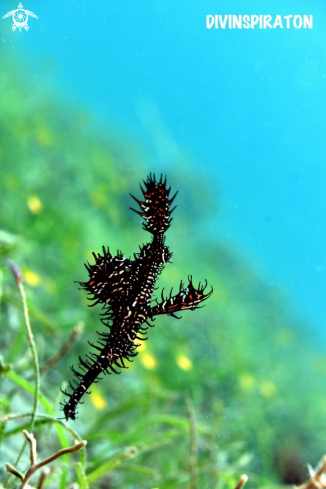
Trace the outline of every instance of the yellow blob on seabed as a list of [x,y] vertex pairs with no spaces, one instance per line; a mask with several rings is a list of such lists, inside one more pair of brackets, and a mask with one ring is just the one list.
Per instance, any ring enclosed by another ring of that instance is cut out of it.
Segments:
[[263,381],[260,386],[260,391],[263,396],[267,398],[271,398],[272,397],[276,394],[277,390],[277,388],[275,384],[271,381],[269,380],[265,380],[267,381]]
[[27,200],[27,205],[30,211],[34,214],[40,214],[43,210],[43,205],[39,198],[37,196],[33,195],[34,196],[29,196]]
[[187,356],[183,355],[179,355],[176,360],[179,367],[181,369],[185,371],[188,371],[192,369],[193,367],[193,362]]
[[39,275],[30,270],[24,270],[23,275],[26,282],[30,285],[34,287],[36,287],[41,284],[41,279]]
[[92,389],[90,397],[91,401],[95,408],[99,410],[103,410],[106,406],[106,401],[101,391],[98,387],[94,386],[92,386]]
[[143,353],[140,357],[141,361],[146,369],[151,370],[155,369],[157,366],[157,361],[155,357],[149,353]]
[[239,383],[241,388],[246,391],[249,391],[253,389],[255,385],[255,380],[253,376],[251,374],[247,373],[242,373],[239,377]]

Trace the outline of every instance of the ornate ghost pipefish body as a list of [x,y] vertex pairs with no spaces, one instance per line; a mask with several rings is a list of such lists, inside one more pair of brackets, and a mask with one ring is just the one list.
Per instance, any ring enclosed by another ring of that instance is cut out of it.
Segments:
[[213,293],[213,289],[206,293],[207,281],[196,289],[193,285],[191,276],[189,276],[187,287],[180,283],[179,292],[172,296],[172,290],[167,298],[161,293],[161,301],[155,300],[155,306],[151,305],[155,283],[165,264],[170,260],[172,253],[165,244],[165,233],[170,226],[172,220],[170,207],[176,196],[169,197],[171,189],[166,187],[166,179],[157,181],[154,175],[150,175],[144,183],[145,188],[140,187],[145,200],[139,200],[132,196],[139,205],[141,210],[131,209],[144,218],[143,229],[152,234],[152,241],[142,246],[139,253],[135,253],[133,260],[124,257],[120,251],[115,257],[103,246],[103,255],[94,253],[95,265],[85,264],[89,277],[88,282],[80,282],[81,286],[88,291],[90,300],[95,301],[91,306],[102,304],[103,312],[101,322],[111,330],[106,333],[97,333],[101,336],[96,345],[89,343],[97,352],[86,355],[87,359],[79,358],[80,372],[71,367],[76,378],[75,385],[69,382],[72,392],[62,391],[68,398],[63,407],[65,419],[76,419],[76,407],[85,393],[94,382],[99,382],[101,373],[118,373],[115,367],[126,368],[125,360],[131,361],[137,354],[136,350],[139,345],[136,341],[145,339],[139,334],[145,334],[149,326],[154,326],[148,321],[154,321],[155,316],[165,314],[175,317],[175,313],[185,310],[194,310]]

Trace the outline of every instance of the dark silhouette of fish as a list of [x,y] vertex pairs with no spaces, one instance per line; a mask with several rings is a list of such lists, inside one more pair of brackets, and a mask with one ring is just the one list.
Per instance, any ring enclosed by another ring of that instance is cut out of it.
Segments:
[[155,175],[150,174],[144,184],[145,188],[141,188],[144,200],[131,197],[140,205],[140,211],[132,209],[144,219],[143,228],[153,236],[151,242],[140,247],[139,253],[135,253],[133,260],[125,258],[119,250],[117,256],[111,255],[108,248],[103,247],[103,254],[94,254],[95,265],[85,264],[90,280],[79,283],[90,295],[89,299],[95,302],[91,305],[102,304],[103,312],[101,322],[109,328],[109,332],[99,333],[100,338],[96,345],[89,343],[97,352],[86,355],[86,359],[79,358],[79,371],[71,367],[76,379],[73,385],[70,381],[71,392],[62,391],[69,399],[62,405],[66,420],[76,418],[76,408],[83,396],[94,382],[98,382],[102,373],[119,373],[116,368],[127,368],[124,361],[131,361],[137,354],[138,340],[143,340],[148,327],[157,315],[166,314],[177,318],[176,313],[185,310],[195,310],[200,304],[211,296],[213,289],[206,293],[207,281],[195,288],[190,275],[186,286],[181,281],[178,294],[173,295],[172,290],[166,299],[162,290],[160,302],[155,298],[152,306],[152,297],[155,283],[165,264],[169,262],[172,253],[165,244],[165,233],[171,225],[172,204],[177,194],[170,198],[171,187],[167,188],[165,179],[156,180]]

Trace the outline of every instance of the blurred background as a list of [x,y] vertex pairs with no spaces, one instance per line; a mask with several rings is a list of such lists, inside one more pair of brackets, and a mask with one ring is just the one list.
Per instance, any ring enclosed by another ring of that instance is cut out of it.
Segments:
[[[33,369],[26,339],[19,296],[5,261],[10,257],[22,268],[41,367],[62,347],[77,324],[84,324],[84,332],[60,361],[43,374],[41,388],[57,414],[62,396],[58,389],[71,378],[70,364],[78,365],[78,355],[88,353],[87,339],[95,342],[100,325],[98,308],[88,309],[85,295],[73,281],[87,279],[83,263],[104,245],[130,256],[150,237],[141,229],[141,220],[127,208],[133,204],[128,192],[140,197],[139,182],[151,172],[166,174],[173,191],[179,190],[173,224],[167,234],[167,244],[173,252],[173,264],[167,265],[157,285],[168,289],[193,274],[195,283],[206,278],[215,289],[204,310],[184,313],[181,321],[160,317],[135,361],[121,376],[106,377],[88,397],[74,426],[88,442],[88,470],[92,487],[160,488],[189,487],[189,429],[192,412],[196,419],[198,488],[232,487],[243,470],[248,472],[254,485],[299,484],[307,477],[306,462],[316,463],[325,450],[326,302],[325,235],[325,97],[326,13],[324,4],[285,0],[234,2],[157,1],[153,3],[130,1],[108,4],[79,0],[37,2],[32,0],[23,7],[34,12],[39,19],[29,18],[29,32],[12,31],[12,17],[0,20],[0,175],[1,329],[2,413],[31,412],[32,397],[5,375],[8,368],[33,383]],[[206,14],[281,14],[314,15],[314,30],[206,30]],[[3,426],[1,462],[13,461],[20,443],[21,422]],[[58,445],[50,424],[39,423],[36,430],[45,454]],[[59,487],[55,477],[74,482],[74,476],[67,463],[53,472],[48,487]],[[128,447],[137,447],[137,458],[131,463],[127,457],[109,469],[106,463]],[[1,2],[2,16],[18,6],[10,0]]]

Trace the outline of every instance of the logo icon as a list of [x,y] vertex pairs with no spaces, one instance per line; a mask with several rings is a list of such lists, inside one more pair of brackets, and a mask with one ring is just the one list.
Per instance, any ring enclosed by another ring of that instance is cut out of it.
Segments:
[[20,32],[23,27],[27,32],[29,30],[28,21],[28,17],[30,16],[35,18],[38,19],[38,18],[33,12],[23,9],[23,4],[19,2],[18,9],[10,11],[3,17],[4,19],[11,16],[13,17],[13,23],[12,30],[14,31],[18,28]]

